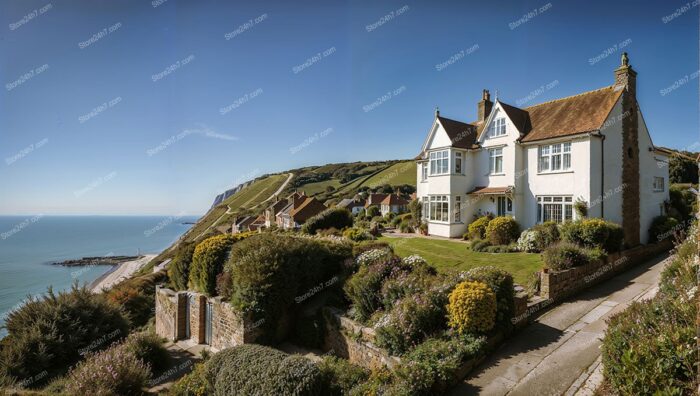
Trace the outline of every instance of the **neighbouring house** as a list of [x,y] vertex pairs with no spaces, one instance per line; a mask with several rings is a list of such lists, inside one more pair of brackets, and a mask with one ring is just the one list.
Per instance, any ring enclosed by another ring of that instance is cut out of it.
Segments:
[[288,200],[282,200],[278,199],[276,202],[266,209],[264,213],[265,219],[265,226],[269,228],[272,224],[276,224],[276,215],[281,212],[284,207],[288,205]]
[[235,234],[244,232],[249,231],[249,226],[255,222],[256,218],[252,216],[245,216],[240,218],[235,218],[232,227],[232,234]]
[[248,227],[248,231],[257,231],[266,227],[265,222],[265,216],[263,215],[259,215]]
[[293,228],[289,214],[289,212],[302,203],[307,197],[301,192],[295,192],[287,198],[286,203],[275,215],[275,222],[279,228],[288,229]]
[[406,212],[409,201],[396,194],[390,194],[380,203],[380,211],[383,216],[391,212],[396,214]]
[[370,193],[367,197],[364,207],[367,211],[370,207],[375,206],[381,209],[380,207],[382,202],[389,194],[379,193]]
[[649,228],[653,218],[664,213],[664,203],[669,197],[668,150],[654,146],[636,97],[636,74],[625,52],[620,66],[615,70],[613,85],[536,105],[520,108],[501,102],[497,97],[493,103],[486,89],[477,107],[477,121],[470,123],[445,118],[436,110],[433,124],[417,158],[417,195],[423,205],[423,214],[430,234],[448,237],[462,236],[475,217],[489,212],[500,216],[513,216],[524,229],[545,221],[561,222],[577,218],[573,204],[580,200],[588,205],[588,216],[602,218],[620,224],[624,231],[626,245],[632,246],[647,242]]
[[340,201],[336,206],[336,207],[349,209],[354,216],[361,212],[364,208],[365,200],[357,196],[353,198],[347,198]]
[[302,225],[310,218],[318,214],[327,209],[327,208],[324,204],[313,197],[307,197],[301,204],[294,208],[289,212],[289,216],[291,220],[292,228],[298,228]]

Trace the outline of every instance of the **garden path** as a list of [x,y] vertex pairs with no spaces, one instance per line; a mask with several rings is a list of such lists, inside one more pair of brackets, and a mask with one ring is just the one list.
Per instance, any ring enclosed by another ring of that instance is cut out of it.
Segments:
[[472,372],[470,376],[452,390],[451,395],[577,395],[592,395],[602,380],[600,360],[600,350],[607,320],[610,316],[625,309],[632,301],[651,298],[657,292],[661,271],[670,259],[665,255],[652,259],[597,285],[571,298],[547,312],[509,339]]

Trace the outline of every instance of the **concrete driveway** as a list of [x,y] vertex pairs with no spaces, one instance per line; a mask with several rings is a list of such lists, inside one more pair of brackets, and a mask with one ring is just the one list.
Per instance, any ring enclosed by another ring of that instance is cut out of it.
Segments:
[[466,380],[451,391],[450,395],[591,395],[602,379],[600,361],[600,348],[607,320],[610,316],[623,310],[634,300],[650,298],[657,292],[661,272],[669,259],[665,255],[650,260],[591,288],[555,307],[509,339],[480,365]]

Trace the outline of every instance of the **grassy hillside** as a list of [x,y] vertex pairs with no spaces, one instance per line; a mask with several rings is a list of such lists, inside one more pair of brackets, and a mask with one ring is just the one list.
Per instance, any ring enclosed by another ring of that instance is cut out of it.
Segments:
[[373,188],[388,184],[393,186],[406,184],[414,186],[416,185],[416,177],[417,167],[415,161],[406,161],[397,163],[376,174],[363,183],[362,186],[366,186]]

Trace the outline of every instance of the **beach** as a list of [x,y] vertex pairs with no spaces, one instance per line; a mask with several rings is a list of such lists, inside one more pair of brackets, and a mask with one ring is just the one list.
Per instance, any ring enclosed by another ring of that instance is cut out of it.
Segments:
[[152,254],[147,254],[136,260],[125,262],[115,266],[110,270],[95,280],[90,286],[91,290],[96,293],[99,293],[112,287],[122,281],[131,277],[131,276],[158,255]]

